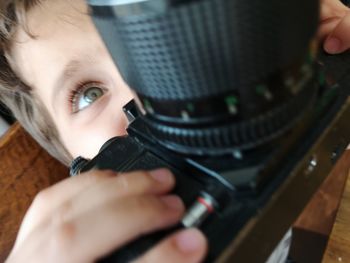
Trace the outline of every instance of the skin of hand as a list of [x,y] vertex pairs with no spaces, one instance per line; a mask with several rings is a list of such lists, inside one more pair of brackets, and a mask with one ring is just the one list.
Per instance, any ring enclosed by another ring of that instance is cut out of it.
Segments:
[[337,54],[345,51],[350,48],[350,12],[348,7],[343,4],[338,0],[321,0],[320,11],[320,24],[318,32],[318,38],[323,42],[323,47],[326,52],[330,54]]
[[[180,198],[168,193],[175,185],[174,176],[167,169],[160,169],[149,172],[139,171],[120,175],[110,171],[92,171],[63,181],[39,193],[28,211],[21,226],[15,245],[6,263],[27,262],[94,262],[99,258],[141,235],[175,224],[181,219],[185,209]],[[202,261],[207,249],[207,243],[205,237],[198,229],[186,229],[175,233],[166,238],[139,258],[134,262],[176,262],[193,263]]]

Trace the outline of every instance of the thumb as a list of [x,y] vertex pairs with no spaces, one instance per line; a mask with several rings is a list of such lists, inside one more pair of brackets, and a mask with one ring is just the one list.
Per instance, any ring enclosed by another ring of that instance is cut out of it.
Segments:
[[325,51],[331,54],[337,54],[343,52],[348,49],[350,48],[350,12],[347,12],[347,13],[339,22],[330,34],[326,39],[324,43],[324,47]]
[[175,263],[179,262],[184,263],[195,263],[202,262],[207,250],[207,242],[203,234],[199,230],[195,229],[187,229],[176,233],[162,241],[162,242],[142,256],[142,257],[135,261],[135,263],[144,263],[149,262],[156,263],[160,262]]

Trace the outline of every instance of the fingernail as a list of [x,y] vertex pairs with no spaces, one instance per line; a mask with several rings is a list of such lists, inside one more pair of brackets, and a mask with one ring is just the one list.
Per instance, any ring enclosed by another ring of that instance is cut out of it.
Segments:
[[341,40],[335,37],[329,37],[325,42],[324,47],[325,51],[331,54],[335,54],[341,52],[342,50],[342,44]]
[[185,253],[189,253],[194,252],[198,250],[204,245],[205,241],[202,234],[200,234],[199,230],[192,228],[194,229],[188,229],[179,233],[175,238],[176,245],[181,252]]
[[174,195],[171,195],[167,196],[161,197],[162,203],[163,201],[165,205],[171,209],[175,210],[179,210],[184,209],[184,206],[182,201],[178,196]]
[[172,180],[172,175],[170,171],[166,169],[157,169],[149,172],[152,177],[152,178],[161,183],[167,183]]

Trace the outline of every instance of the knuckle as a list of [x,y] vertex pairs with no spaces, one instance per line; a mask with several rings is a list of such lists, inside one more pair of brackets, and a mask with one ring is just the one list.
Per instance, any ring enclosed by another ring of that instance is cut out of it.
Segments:
[[118,174],[115,171],[111,170],[99,170],[97,174],[99,176],[105,177],[107,178],[114,177]]
[[91,183],[98,183],[104,181],[108,178],[110,178],[116,176],[116,173],[111,170],[93,170],[83,174],[84,178]]
[[72,246],[73,243],[75,238],[76,233],[76,229],[74,224],[71,222],[66,221],[62,221],[58,223],[56,222],[54,223],[53,232],[51,236],[51,247],[55,255],[58,251],[59,252],[67,253]]
[[41,209],[46,207],[49,205],[50,199],[51,194],[49,188],[42,190],[35,196],[35,197],[32,203],[32,207],[35,209]]
[[76,231],[76,227],[73,222],[70,218],[70,212],[72,209],[72,201],[67,201],[62,204],[59,208],[55,210],[55,212],[51,214],[50,220],[52,232],[52,244],[55,251],[66,251],[72,244],[75,237]]
[[136,215],[136,217],[140,215],[140,210],[142,213],[140,219],[138,222],[137,227],[140,236],[146,233],[151,229],[153,229],[156,227],[164,226],[173,220],[174,214],[169,211],[166,207],[159,199],[154,196],[140,197],[135,198],[132,205],[134,205],[132,214]]
[[71,213],[73,205],[73,201],[71,200],[67,200],[61,205],[59,207],[53,214],[53,215],[59,222],[63,222],[67,220],[70,216],[73,213]]
[[128,192],[130,187],[130,185],[129,180],[127,175],[123,173],[122,173],[118,175],[116,179],[116,183],[119,191]]
[[157,215],[167,210],[165,205],[155,196],[140,196],[135,199],[135,204],[137,208],[137,209],[141,209],[146,213],[151,216],[157,214]]
[[151,179],[149,172],[145,171],[137,171],[135,175],[136,179],[135,181],[139,183],[143,188],[148,188],[156,185],[154,183],[154,180]]
[[144,171],[136,171],[138,172],[128,173],[123,173],[119,174],[116,178],[116,181],[118,189],[124,192],[129,192],[133,190],[139,189],[148,189],[155,185],[154,184],[154,183],[151,179],[148,173]]

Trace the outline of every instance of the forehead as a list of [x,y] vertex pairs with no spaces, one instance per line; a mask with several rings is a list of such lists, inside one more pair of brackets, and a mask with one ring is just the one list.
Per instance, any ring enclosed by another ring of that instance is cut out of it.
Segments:
[[85,24],[82,20],[86,19],[88,14],[88,10],[87,6],[83,0],[46,0],[38,2],[38,4],[30,9],[27,14],[27,18],[26,22],[30,29],[33,33],[37,32],[43,34],[48,34],[53,33],[48,29],[53,25],[60,24],[60,26],[68,26],[68,24],[72,24],[76,26],[82,26]]
[[26,26],[33,37],[29,36],[21,26],[16,33],[16,40],[12,47],[12,55],[15,69],[26,83],[35,87],[49,84],[47,83],[42,83],[45,78],[44,74],[48,76],[54,77],[66,61],[77,57],[81,57],[82,53],[89,53],[89,42],[92,46],[97,40],[98,36],[88,14],[88,10],[84,0],[76,0],[72,1],[66,0],[44,0],[32,8],[26,15]]

